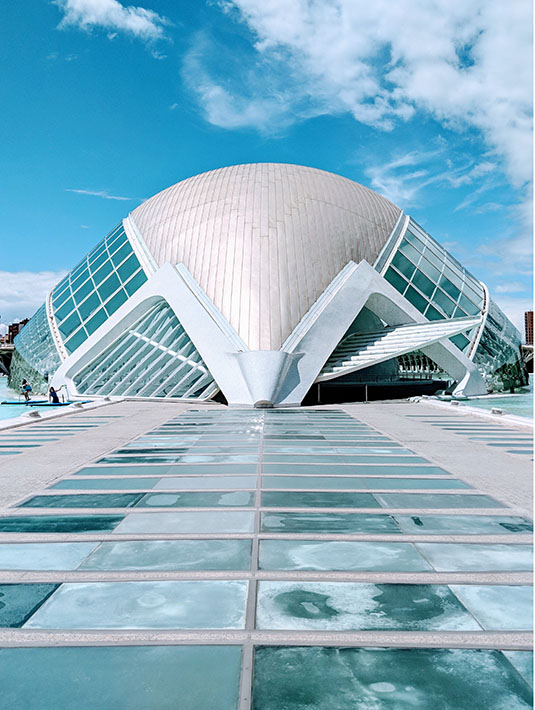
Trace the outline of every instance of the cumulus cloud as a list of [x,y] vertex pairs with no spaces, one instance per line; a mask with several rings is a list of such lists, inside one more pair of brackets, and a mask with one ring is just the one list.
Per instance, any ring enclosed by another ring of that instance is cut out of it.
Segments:
[[0,321],[5,324],[31,317],[44,301],[48,292],[62,279],[66,272],[62,271],[57,272],[51,271],[34,272],[26,271],[14,272],[0,271]]
[[159,39],[164,36],[164,27],[169,24],[168,20],[155,12],[138,6],[126,6],[115,0],[55,0],[55,4],[63,11],[64,15],[59,27],[74,26],[87,31],[98,28],[108,31],[108,35],[112,40],[118,32],[122,32],[146,41]]
[[129,201],[135,199],[131,197],[111,195],[109,192],[102,190],[94,190],[78,189],[66,188],[65,191],[83,195],[99,197],[103,199],[110,200],[125,201]]
[[445,0],[278,0],[223,0],[218,4],[230,16],[239,19],[251,32],[258,61],[254,83],[241,81],[243,72],[236,72],[234,85],[216,72],[201,77],[198,94],[209,121],[228,128],[241,128],[244,124],[264,129],[267,121],[263,112],[266,108],[272,121],[301,120],[303,103],[309,113],[349,113],[358,121],[387,131],[421,111],[453,129],[477,129],[492,152],[500,158],[512,183],[520,187],[531,178],[531,6],[523,0],[466,0],[460,4]]

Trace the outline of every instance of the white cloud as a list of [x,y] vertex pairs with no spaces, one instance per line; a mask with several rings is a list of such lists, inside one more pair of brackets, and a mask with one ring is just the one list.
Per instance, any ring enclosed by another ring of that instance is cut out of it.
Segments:
[[494,300],[524,337],[524,314],[526,311],[533,310],[533,300],[525,297],[517,297],[497,296]]
[[32,316],[45,300],[47,293],[62,279],[66,272],[62,271],[56,272],[50,271],[34,272],[24,271],[16,272],[0,271],[0,320],[4,323],[9,323]]
[[138,6],[125,6],[116,0],[54,0],[64,13],[59,27],[76,26],[83,30],[89,31],[95,28],[100,28],[109,31],[108,36],[112,39],[117,34],[113,31],[123,32],[144,40],[154,40],[164,37],[164,27],[170,22],[155,12]]
[[358,121],[388,131],[420,110],[451,128],[478,130],[495,156],[499,156],[511,181],[518,187],[531,179],[531,6],[524,0],[465,0],[461,3],[448,0],[304,0],[220,0],[220,5],[230,17],[237,16],[252,32],[258,59],[254,82],[242,82],[243,69],[235,72],[234,83],[213,71],[209,77],[199,61],[197,67],[201,75],[198,94],[210,122],[230,128],[254,126],[264,131],[267,121],[293,121],[303,119],[302,102],[306,100],[308,113],[350,113]]
[[518,293],[526,291],[526,285],[520,282],[508,282],[503,284],[499,284],[493,289],[494,293],[504,294],[511,293]]
[[79,194],[98,197],[109,200],[128,201],[136,199],[131,197],[110,195],[107,191],[101,190],[97,191],[81,189],[72,189],[66,188],[65,191],[74,193]]

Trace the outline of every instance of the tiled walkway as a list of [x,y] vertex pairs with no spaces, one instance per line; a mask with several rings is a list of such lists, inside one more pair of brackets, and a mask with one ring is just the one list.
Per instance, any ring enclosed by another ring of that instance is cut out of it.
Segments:
[[398,710],[435,707],[446,710],[514,710],[531,707],[531,521],[371,426],[336,408],[250,411],[209,407],[180,415],[19,502],[0,523],[0,708],[59,710],[66,708],[178,708],[185,710]]

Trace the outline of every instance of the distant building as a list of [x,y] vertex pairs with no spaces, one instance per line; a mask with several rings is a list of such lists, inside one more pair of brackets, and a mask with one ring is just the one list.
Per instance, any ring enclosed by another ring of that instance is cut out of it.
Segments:
[[224,399],[232,406],[298,406],[309,392],[370,375],[378,383],[400,378],[404,373],[428,375],[437,369],[444,372],[456,394],[474,395],[522,384],[527,379],[520,355],[521,335],[490,297],[486,287],[396,205],[360,184],[325,171],[287,164],[246,164],[219,169],[184,180],[145,201],[115,227],[52,291],[16,340],[11,372],[14,383],[25,377],[37,388],[66,385],[71,396],[117,396],[198,400]]
[[15,338],[26,324],[28,323],[29,319],[26,318],[19,322],[10,324],[8,327],[7,339],[7,343],[13,343]]
[[525,343],[528,345],[533,345],[533,311],[525,312],[524,319],[525,317]]

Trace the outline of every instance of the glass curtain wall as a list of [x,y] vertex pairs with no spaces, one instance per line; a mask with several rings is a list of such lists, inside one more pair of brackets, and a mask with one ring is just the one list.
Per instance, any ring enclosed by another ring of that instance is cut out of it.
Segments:
[[[484,304],[484,290],[482,285],[457,261],[415,223],[411,219],[407,231],[383,276],[422,313],[430,320],[446,319],[477,315],[482,312]],[[475,328],[471,333],[453,336],[450,340],[465,353],[469,354],[470,344],[475,336]]]
[[162,299],[123,333],[105,350],[73,377],[79,394],[143,397],[173,397],[193,399],[207,399],[216,394],[218,387],[195,347],[168,304]]
[[46,308],[43,304],[15,338],[15,347],[10,368],[9,385],[12,389],[19,389],[22,378],[27,379],[35,392],[45,394],[47,390],[49,381],[60,365],[61,361],[53,339],[47,319]]
[[129,298],[147,279],[145,274],[134,252],[121,223],[100,242],[55,288],[52,294],[52,305],[59,332],[70,355]]

